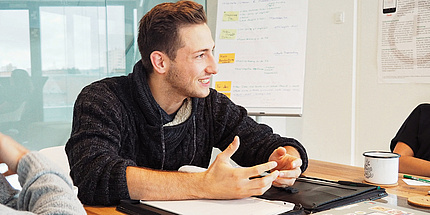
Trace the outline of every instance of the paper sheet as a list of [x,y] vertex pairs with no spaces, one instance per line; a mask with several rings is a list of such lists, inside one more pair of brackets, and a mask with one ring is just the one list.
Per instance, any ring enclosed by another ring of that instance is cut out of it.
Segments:
[[[292,203],[280,201],[271,201],[253,197],[234,200],[191,200],[169,201],[140,201],[142,203],[180,214],[189,215],[199,215],[203,214],[208,215],[235,215],[239,214],[256,215],[272,215],[278,214],[292,210],[296,206]],[[178,171],[192,173],[205,171],[205,168],[189,165],[185,165],[178,169]]]
[[416,186],[430,186],[430,183],[427,183],[415,180],[409,179],[402,179],[406,184]]
[[208,215],[235,215],[239,214],[256,215],[274,215],[289,211],[294,208],[294,204],[292,203],[276,201],[270,201],[252,197],[234,200],[191,200],[169,201],[140,201],[142,203],[180,214],[189,215],[199,215],[203,214]]
[[[430,19],[428,18],[430,14],[430,8],[427,1],[415,0],[398,0],[397,12],[384,14],[381,8],[379,14],[378,61],[378,81],[381,83],[430,83],[430,30]],[[380,1],[380,8],[383,5],[381,0]]]

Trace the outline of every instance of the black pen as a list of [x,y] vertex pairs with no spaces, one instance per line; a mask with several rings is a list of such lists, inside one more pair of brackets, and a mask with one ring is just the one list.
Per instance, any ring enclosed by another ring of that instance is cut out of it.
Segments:
[[264,177],[270,174],[270,172],[268,171],[266,171],[261,174],[257,176],[251,177],[248,179],[253,179],[260,178]]
[[347,181],[338,181],[339,184],[344,185],[350,186],[361,187],[366,187],[370,186],[370,185],[362,183],[358,183]]

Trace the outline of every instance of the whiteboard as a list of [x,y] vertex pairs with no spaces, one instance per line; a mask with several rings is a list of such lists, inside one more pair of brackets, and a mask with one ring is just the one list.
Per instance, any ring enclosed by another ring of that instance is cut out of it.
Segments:
[[233,102],[246,108],[250,115],[294,115],[301,116],[303,107],[303,98],[305,62],[307,15],[308,1],[284,0],[218,0],[217,23],[216,21],[215,55],[219,71],[213,78],[212,87],[228,96]]

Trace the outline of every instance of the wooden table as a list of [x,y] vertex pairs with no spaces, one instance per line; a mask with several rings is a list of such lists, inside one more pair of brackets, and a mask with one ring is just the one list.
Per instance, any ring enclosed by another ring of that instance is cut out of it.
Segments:
[[[304,175],[312,177],[316,177],[335,181],[340,180],[346,180],[356,182],[363,182],[364,178],[364,169],[361,167],[357,167],[327,162],[314,160],[310,160],[308,168]],[[398,186],[381,186],[386,189],[387,193],[395,195],[406,198],[408,197],[420,195],[427,195],[430,189],[430,185],[428,186],[412,186],[408,185],[402,180],[403,174],[399,174]],[[425,178],[424,176],[420,178]]]
[[[309,160],[309,166],[304,175],[311,177],[316,177],[334,181],[341,180],[346,180],[356,182],[363,182],[364,178],[364,172],[363,168],[327,162],[314,160]],[[397,196],[397,204],[402,206],[419,210],[430,211],[429,209],[418,208],[411,206],[407,205],[407,198],[412,196],[423,195],[427,195],[429,190],[430,190],[430,186],[412,186],[408,185],[401,179],[404,174],[399,174],[398,186],[392,186],[384,187],[390,196]],[[91,206],[85,206],[86,211],[90,215],[105,214],[120,215],[124,215],[124,214],[115,210],[115,206],[111,207]]]

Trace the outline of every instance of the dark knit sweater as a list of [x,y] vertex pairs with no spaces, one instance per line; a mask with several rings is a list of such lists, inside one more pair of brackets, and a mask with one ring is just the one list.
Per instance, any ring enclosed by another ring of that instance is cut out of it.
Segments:
[[212,89],[206,98],[192,98],[192,112],[190,117],[184,122],[178,125],[165,127],[162,122],[165,113],[159,106],[151,94],[142,65],[139,61],[135,66],[133,72],[127,76],[108,78],[91,84],[83,89],[76,101],[74,110],[72,134],[66,146],[66,150],[71,168],[71,176],[79,190],[78,196],[84,204],[95,205],[108,205],[117,204],[122,199],[129,199],[129,195],[126,180],[126,166],[139,166],[155,169],[176,170],[183,165],[193,165],[207,168],[209,164],[213,147],[223,150],[232,142],[235,135],[239,135],[241,144],[237,152],[231,158],[241,166],[251,166],[262,163],[267,162],[270,155],[277,147],[289,145],[297,148],[303,161],[302,172],[306,169],[308,161],[305,149],[298,141],[290,138],[285,138],[273,133],[271,128],[265,125],[256,123],[252,118],[248,117],[245,109],[236,105],[225,96]]

